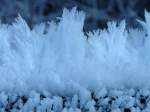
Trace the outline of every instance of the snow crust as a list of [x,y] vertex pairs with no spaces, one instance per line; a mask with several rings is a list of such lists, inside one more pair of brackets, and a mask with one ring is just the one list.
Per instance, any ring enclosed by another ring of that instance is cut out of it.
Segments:
[[[14,23],[10,25],[6,24],[1,24],[0,27],[0,91],[12,92],[21,93],[27,93],[32,90],[39,91],[39,92],[48,91],[53,94],[66,95],[77,93],[84,99],[87,99],[89,95],[87,89],[96,92],[103,87],[110,88],[150,88],[150,50],[150,14],[147,12],[145,12],[145,16],[146,22],[139,21],[143,27],[143,29],[127,29],[124,21],[119,23],[111,22],[108,23],[108,28],[103,30],[99,30],[93,31],[87,33],[83,32],[83,28],[85,15],[82,11],[78,12],[75,7],[71,10],[64,9],[62,17],[57,20],[60,22],[53,22],[43,23],[36,25],[31,29],[23,19],[19,16]],[[107,92],[103,90],[97,97],[103,96]],[[93,105],[93,102],[89,102],[88,106],[89,105]],[[82,100],[81,104],[87,101]],[[81,90],[85,92],[80,93]],[[73,105],[76,105],[75,101]],[[74,98],[76,101],[76,96]]]

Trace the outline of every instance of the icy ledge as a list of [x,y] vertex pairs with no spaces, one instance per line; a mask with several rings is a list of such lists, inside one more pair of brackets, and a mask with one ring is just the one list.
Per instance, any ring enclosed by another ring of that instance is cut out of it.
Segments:
[[[64,9],[62,17],[57,20],[60,21],[56,23],[54,22],[42,23],[33,27],[31,30],[28,26],[25,21],[20,17],[11,25],[4,24],[0,24],[0,91],[29,94],[30,91],[33,90],[40,92],[47,91],[56,95],[63,95],[79,93],[83,89],[92,91],[96,91],[104,87],[107,88],[114,88],[118,89],[127,88],[145,88],[150,89],[150,20],[150,15],[147,11],[145,14],[145,22],[139,21],[143,27],[141,30],[137,29],[126,29],[125,20],[118,24],[114,22],[108,22],[108,29],[94,31],[90,32],[85,35],[83,31],[85,13],[76,11],[76,7],[71,10]],[[74,85],[76,89],[74,89]]]

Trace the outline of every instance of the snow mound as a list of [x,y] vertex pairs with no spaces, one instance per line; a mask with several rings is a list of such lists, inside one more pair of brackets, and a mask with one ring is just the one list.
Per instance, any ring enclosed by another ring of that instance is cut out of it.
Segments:
[[[150,50],[150,14],[146,11],[145,16],[146,22],[139,21],[143,27],[141,30],[137,29],[126,29],[125,20],[119,23],[111,22],[108,23],[108,29],[92,31],[86,34],[83,31],[84,20],[85,16],[84,12],[78,12],[75,7],[71,10],[64,9],[62,17],[57,20],[60,22],[54,22],[42,23],[36,26],[31,29],[23,19],[19,16],[16,20],[12,25],[0,24],[0,91],[12,92],[21,93],[27,93],[32,90],[35,90],[40,92],[44,91],[48,91],[52,93],[62,95],[78,93],[83,89],[87,95],[81,95],[85,98],[89,94],[86,90],[96,91],[103,87],[110,88],[146,88],[150,88]],[[94,103],[90,102],[89,105]]]

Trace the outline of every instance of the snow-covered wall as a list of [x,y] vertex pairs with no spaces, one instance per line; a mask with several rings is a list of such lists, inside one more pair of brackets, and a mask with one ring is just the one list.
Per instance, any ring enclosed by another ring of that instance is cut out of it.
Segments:
[[50,91],[51,93],[64,94],[70,94],[79,91],[84,88],[88,88],[90,90],[95,91],[99,88],[103,87],[110,88],[137,88],[135,87],[144,88],[150,88],[150,50],[149,52],[150,46],[150,15],[147,11],[145,14],[146,22],[139,21],[142,25],[144,29],[131,29],[127,30],[124,20],[120,23],[110,22],[108,24],[108,29],[92,31],[86,34],[83,31],[84,20],[85,16],[84,12],[80,12],[76,11],[76,7],[71,10],[64,9],[62,16],[58,23],[52,22],[47,23],[49,24],[42,23],[36,26],[32,29],[30,29],[24,20],[19,16],[16,20],[12,25],[2,24],[0,26],[0,91],[18,92],[17,93],[23,92],[27,93],[32,90],[41,91]]

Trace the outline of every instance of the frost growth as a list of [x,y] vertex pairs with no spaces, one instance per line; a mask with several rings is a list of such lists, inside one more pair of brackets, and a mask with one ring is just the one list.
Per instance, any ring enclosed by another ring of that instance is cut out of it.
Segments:
[[[0,26],[0,90],[10,91],[17,92],[27,92],[31,90],[42,91],[49,91],[53,93],[62,94],[66,94],[79,93],[84,90],[83,94],[79,94],[83,99],[80,103],[85,102],[89,95],[88,91],[86,91],[86,88],[90,90],[95,91],[99,88],[104,87],[112,88],[145,87],[145,88],[150,86],[150,81],[149,83],[150,75],[150,50],[150,21],[149,23],[150,14],[146,11],[146,22],[140,22],[143,26],[143,30],[131,29],[128,32],[126,29],[125,20],[118,24],[114,22],[108,22],[108,29],[89,32],[87,37],[83,32],[83,28],[85,15],[83,12],[78,12],[74,7],[71,11],[64,9],[62,16],[58,23],[52,22],[48,23],[48,26],[43,23],[35,26],[33,29],[30,29],[24,20],[19,16],[12,25],[2,24]],[[74,96],[74,100],[73,105],[76,105],[76,96]],[[93,102],[89,102],[89,105],[93,106]],[[60,100],[57,97],[56,100]],[[60,106],[56,104],[60,108]]]

